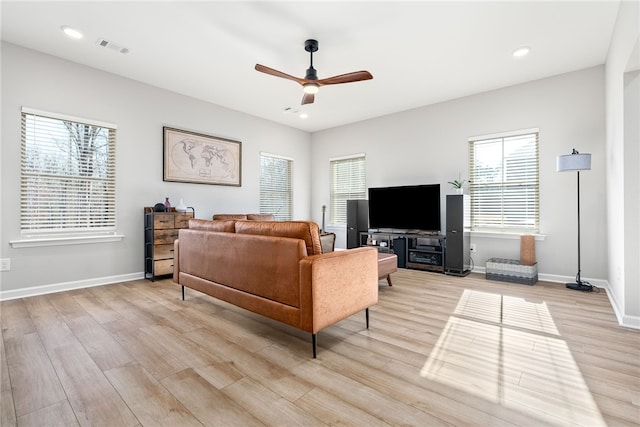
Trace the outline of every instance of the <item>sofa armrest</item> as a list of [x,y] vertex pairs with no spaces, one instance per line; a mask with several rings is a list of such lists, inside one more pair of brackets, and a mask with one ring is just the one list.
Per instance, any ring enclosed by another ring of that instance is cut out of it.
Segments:
[[376,304],[378,299],[377,249],[370,247],[363,247],[306,257],[299,261],[300,269],[300,291],[301,329],[315,334],[322,329]]

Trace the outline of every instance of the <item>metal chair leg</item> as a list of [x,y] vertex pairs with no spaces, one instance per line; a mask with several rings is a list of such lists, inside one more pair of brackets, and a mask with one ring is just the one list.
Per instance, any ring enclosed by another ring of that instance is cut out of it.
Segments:
[[312,341],[313,357],[315,360],[316,356],[316,346],[317,342],[316,338],[316,334],[312,334]]

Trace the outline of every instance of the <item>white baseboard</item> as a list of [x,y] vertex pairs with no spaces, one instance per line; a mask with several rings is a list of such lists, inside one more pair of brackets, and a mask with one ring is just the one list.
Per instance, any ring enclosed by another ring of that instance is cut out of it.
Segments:
[[[634,329],[640,329],[640,317],[636,316],[629,316],[627,315],[621,316],[615,305],[614,304],[614,309],[620,325],[626,327]],[[622,319],[621,321],[619,320]]]
[[[538,273],[538,280],[543,281],[558,283],[568,283],[576,281],[574,276],[568,276],[556,275],[550,274]],[[583,278],[583,280],[587,282],[596,287],[601,288],[608,289],[608,281],[600,279],[595,279]],[[475,273],[486,274],[486,268],[484,267],[475,266],[471,272]]]
[[142,279],[145,277],[143,272],[123,275],[103,277],[77,281],[31,287],[13,290],[4,291],[0,290],[0,301],[4,301],[9,300],[40,295],[91,287]]
[[607,288],[607,294],[610,302],[613,308],[619,324],[623,326],[635,329],[640,329],[640,317],[636,316],[623,315],[624,311],[620,303],[616,299],[614,293],[609,291]]
[[[576,281],[576,276],[567,276],[548,274],[539,274],[539,280],[558,283],[571,283]],[[586,282],[596,287],[608,290],[609,289],[609,285],[607,280],[598,279],[582,278],[582,281]]]

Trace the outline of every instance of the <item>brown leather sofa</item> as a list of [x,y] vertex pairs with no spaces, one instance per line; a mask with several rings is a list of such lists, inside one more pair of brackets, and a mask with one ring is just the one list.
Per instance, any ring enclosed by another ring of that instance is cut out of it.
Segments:
[[361,311],[365,311],[367,329],[369,321],[368,308],[378,302],[378,269],[376,248],[368,247],[322,253],[318,225],[310,221],[273,221],[223,220],[214,221],[191,219],[188,229],[181,229],[175,244],[173,281],[182,286],[183,300],[185,286],[251,311],[311,333],[314,359],[316,355],[316,335],[319,331]]

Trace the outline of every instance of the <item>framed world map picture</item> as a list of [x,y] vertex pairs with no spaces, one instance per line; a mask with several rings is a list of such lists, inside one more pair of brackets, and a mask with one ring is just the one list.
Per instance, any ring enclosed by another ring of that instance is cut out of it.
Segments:
[[163,180],[167,181],[210,184],[236,186],[241,186],[241,142],[188,131],[181,130],[163,126],[164,154]]

